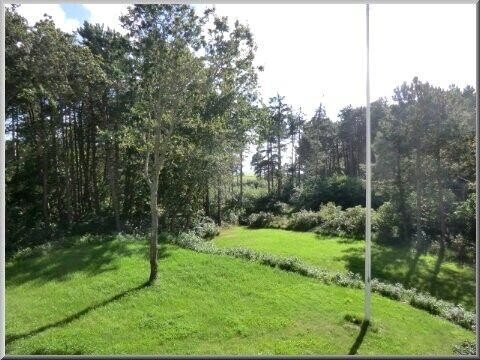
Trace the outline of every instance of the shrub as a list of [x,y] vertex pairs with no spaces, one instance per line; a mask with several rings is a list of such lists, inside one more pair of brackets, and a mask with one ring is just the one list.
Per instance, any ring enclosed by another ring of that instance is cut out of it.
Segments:
[[344,213],[339,205],[338,207],[333,203],[330,202],[325,205],[322,205],[319,211],[319,215],[321,224],[317,227],[316,232],[327,235],[343,235],[342,229],[344,221]]
[[375,279],[372,279],[371,284],[372,290],[392,299],[401,300],[404,296],[404,292],[405,290],[402,285],[398,283],[394,285],[390,284],[383,283]]
[[476,346],[475,342],[465,340],[467,341],[463,341],[460,345],[455,345],[453,351],[456,355],[476,355]]
[[250,249],[246,248],[235,247],[233,248],[227,248],[223,249],[223,254],[230,256],[236,257],[237,258],[241,258],[249,260],[254,260],[258,257],[257,256],[256,252]]
[[384,202],[375,212],[372,216],[372,229],[376,235],[376,240],[380,243],[387,244],[391,244],[397,242],[399,238],[399,220],[398,214],[395,210],[393,205],[389,202]]
[[365,208],[358,205],[354,207],[346,209],[343,215],[343,231],[347,236],[356,237],[363,237],[365,232],[365,214],[366,216]]
[[225,222],[232,225],[237,225],[240,223],[240,219],[243,214],[244,214],[244,210],[242,209],[243,210],[233,211],[235,210],[230,210],[225,213],[224,218]]
[[451,224],[454,233],[458,233],[462,234],[466,241],[475,244],[475,202],[475,193],[471,193],[465,201],[457,203],[453,211],[451,222]]
[[209,242],[206,242],[199,237],[193,232],[188,232],[186,233],[181,233],[180,235],[172,237],[168,237],[167,240],[168,241],[183,248],[186,248],[195,251],[203,253],[215,254],[219,254],[221,253],[220,249],[219,249],[214,246]]
[[278,199],[275,194],[266,194],[255,199],[251,199],[247,204],[247,202],[243,203],[248,214],[255,213],[264,212],[268,212],[277,215],[285,214],[288,210],[288,206],[286,203],[278,201]]
[[410,300],[410,304],[414,306],[415,307],[426,310],[431,313],[437,315],[441,314],[441,307],[442,303],[436,299],[430,296],[423,294],[415,294]]
[[287,203],[279,201],[277,201],[272,205],[271,210],[271,212],[275,213],[273,214],[282,215],[288,213],[289,209],[289,205]]
[[287,228],[288,229],[300,231],[307,231],[312,229],[319,225],[321,221],[320,214],[316,212],[304,210],[292,214],[288,221]]
[[193,224],[193,233],[202,238],[206,239],[210,239],[219,234],[219,230],[217,226],[214,221],[210,218],[206,216],[201,216],[196,219],[195,220]]
[[261,212],[259,213],[255,213],[250,215],[247,220],[247,225],[252,228],[260,228],[269,227],[273,221],[275,216],[271,213],[265,212]]
[[[303,207],[312,210],[318,210],[322,204],[329,202],[333,202],[339,205],[343,208],[347,208],[365,204],[365,190],[363,181],[356,177],[350,177],[342,175],[340,176],[334,176],[317,180],[317,179],[306,182],[300,190],[300,193],[291,197],[292,201],[298,208]],[[372,205],[375,209],[380,203],[381,199],[374,194],[372,195]]]
[[287,228],[289,221],[289,220],[286,216],[282,215],[277,215],[279,216],[274,216],[274,217],[269,226],[269,227],[279,229],[287,229]]

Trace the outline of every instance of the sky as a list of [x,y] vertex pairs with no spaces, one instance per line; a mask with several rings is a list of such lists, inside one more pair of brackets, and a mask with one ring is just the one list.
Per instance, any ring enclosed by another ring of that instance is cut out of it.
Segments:
[[[295,109],[301,109],[309,119],[321,102],[325,106],[327,114],[332,120],[336,120],[340,109],[348,105],[357,106],[365,105],[366,53],[366,28],[365,5],[343,4],[216,4],[217,13],[249,25],[258,47],[256,58],[257,65],[263,65],[265,70],[259,76],[261,92],[265,101],[279,93]],[[462,87],[475,84],[475,4],[372,4],[370,8],[370,76],[372,101],[380,97],[392,98],[394,88],[416,76],[421,80],[445,88],[452,84]],[[65,31],[73,31],[85,20],[102,23],[123,33],[118,18],[127,8],[127,4],[22,4],[18,10],[32,25],[46,13],[51,15],[58,27]],[[200,12],[206,5],[196,5]]]

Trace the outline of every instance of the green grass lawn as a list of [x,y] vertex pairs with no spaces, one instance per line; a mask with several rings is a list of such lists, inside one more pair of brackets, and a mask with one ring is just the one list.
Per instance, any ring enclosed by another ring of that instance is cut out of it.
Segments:
[[[364,275],[364,241],[333,237],[320,236],[310,232],[297,232],[273,229],[250,229],[242,227],[233,227],[223,230],[219,237],[213,240],[218,247],[247,247],[262,252],[285,256],[295,256],[310,264],[329,270],[347,270]],[[441,265],[439,273],[434,277],[434,273],[436,257],[431,255],[422,255],[415,266],[412,266],[412,256],[408,250],[387,247],[373,244],[372,249],[372,276],[393,283],[399,282],[408,287],[414,287],[440,298],[464,305],[467,309],[474,309],[475,299],[475,270],[468,266],[463,267],[450,262],[445,262]]]
[[464,340],[474,340],[474,333],[443,319],[396,301],[373,294],[374,325],[363,334],[359,326],[344,320],[345,315],[361,315],[363,308],[363,291],[323,284],[314,279],[234,258],[202,254],[168,245],[160,252],[159,283],[150,287],[144,284],[148,274],[147,243],[115,239],[101,244],[81,244],[74,247],[50,250],[44,255],[15,260],[6,265],[6,308],[7,354],[326,354],[347,354],[351,352],[362,354],[451,354],[454,345]]

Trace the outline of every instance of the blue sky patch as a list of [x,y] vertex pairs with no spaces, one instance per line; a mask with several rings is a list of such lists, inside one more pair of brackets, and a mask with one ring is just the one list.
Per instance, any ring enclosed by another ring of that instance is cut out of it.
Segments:
[[89,19],[91,15],[89,11],[83,5],[79,4],[60,4],[61,8],[65,11],[67,18],[77,19],[80,23],[82,23],[86,20],[90,20]]

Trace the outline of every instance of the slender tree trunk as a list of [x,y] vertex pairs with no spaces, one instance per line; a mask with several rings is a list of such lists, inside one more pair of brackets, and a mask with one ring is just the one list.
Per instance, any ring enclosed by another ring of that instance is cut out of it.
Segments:
[[120,206],[118,196],[117,186],[117,182],[115,176],[115,168],[116,164],[114,151],[113,144],[109,143],[107,146],[107,176],[109,185],[114,216],[116,229],[118,232],[121,230],[120,217],[119,219]]
[[222,198],[221,185],[220,178],[219,176],[217,187],[217,222],[220,227],[222,224],[222,211],[221,206]]
[[158,236],[158,212],[157,210],[158,178],[159,177],[155,176],[151,183],[150,188],[150,196],[151,218],[151,233],[149,250],[150,266],[150,271],[149,282],[152,283],[157,279],[158,275],[158,261],[157,257],[158,251],[158,246],[157,242]]
[[16,108],[12,117],[12,132],[13,152],[13,158],[15,162],[17,173],[18,171],[19,164],[18,159],[18,150],[17,131],[18,114],[18,110]]
[[239,202],[241,208],[243,205],[243,148],[240,152],[240,187]]
[[277,137],[277,155],[278,159],[277,170],[278,171],[277,176],[277,196],[280,197],[282,188],[282,167],[281,148],[281,140],[280,133]]
[[445,210],[444,189],[442,180],[443,176],[442,166],[440,156],[440,150],[441,149],[437,148],[436,156],[437,170],[437,181],[439,189],[438,194],[438,209],[440,228],[439,247],[439,252],[437,260],[438,264],[435,268],[434,274],[435,278],[434,283],[436,282],[436,277],[440,269],[441,264],[443,261],[445,256],[446,246],[447,228],[446,223]]
[[395,163],[396,170],[395,173],[395,178],[396,186],[398,190],[398,196],[399,212],[401,217],[400,232],[400,237],[403,242],[407,240],[409,224],[409,218],[406,210],[404,185],[402,177],[402,170],[401,163],[400,154],[397,150],[396,154]]
[[271,166],[270,141],[268,141],[267,144],[267,184],[267,190],[270,195],[271,189],[271,185],[270,180],[271,180],[270,176],[271,172]]
[[204,206],[205,214],[210,217],[211,214],[210,209],[210,192],[208,178],[205,182],[205,199]]
[[48,226],[49,220],[48,191],[49,193],[48,184],[48,155],[46,147],[46,123],[45,118],[43,100],[41,104],[40,119],[40,124],[39,139],[40,145],[38,149],[39,160],[41,165],[42,185],[42,207],[43,219],[46,226]]
[[151,229],[151,233],[149,250],[150,266],[150,273],[149,282],[151,283],[155,282],[158,276],[158,195],[159,177],[165,162],[167,148],[166,146],[170,140],[171,135],[173,131],[175,123],[172,121],[166,135],[162,136],[161,128],[159,123],[163,116],[156,110],[155,118],[157,119],[157,124],[155,130],[154,153],[154,166],[151,176],[149,172],[149,164],[150,154],[148,154],[145,166],[145,177],[150,188]]
[[416,174],[415,178],[416,184],[416,232],[417,246],[421,246],[423,241],[421,231],[422,233],[422,208],[421,204],[422,200],[422,193],[420,177],[421,167],[421,163],[420,159],[419,150],[416,150],[415,158]]

